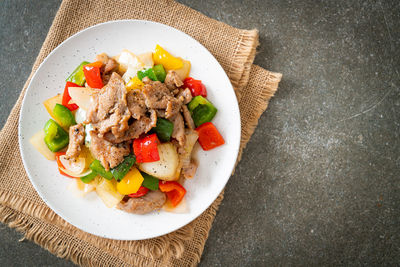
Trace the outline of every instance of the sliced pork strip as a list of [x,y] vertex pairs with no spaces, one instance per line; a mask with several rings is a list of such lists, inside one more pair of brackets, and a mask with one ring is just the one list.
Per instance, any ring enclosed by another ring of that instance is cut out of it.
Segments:
[[71,126],[69,129],[69,143],[66,155],[69,158],[74,158],[78,157],[81,151],[81,147],[84,143],[85,134],[85,130],[83,124],[76,124],[78,125]]
[[164,192],[158,191],[150,191],[145,195],[141,197],[137,198],[131,198],[127,197],[122,200],[117,206],[117,208],[129,213],[140,214],[144,214],[160,209],[164,205],[166,201],[166,196]]
[[119,143],[130,140],[134,139],[139,138],[139,136],[148,132],[154,127],[156,126],[157,118],[156,112],[153,109],[151,112],[150,118],[146,117],[141,117],[139,120],[135,120],[129,127],[128,131],[125,132],[125,135],[117,138],[110,132],[109,132],[104,135],[104,139],[112,143]]
[[186,105],[182,105],[182,109],[183,113],[182,111],[186,124],[186,125],[189,129],[193,130],[195,129],[195,125],[192,117]]
[[172,134],[172,137],[179,141],[179,145],[183,147],[185,142],[185,132],[184,121],[182,116],[179,112],[174,119],[173,121],[174,127]]
[[123,80],[115,71],[111,76],[110,80],[107,85],[102,88],[98,93],[93,95],[93,102],[89,109],[87,114],[86,123],[92,123],[94,129],[96,129],[100,134],[100,136],[110,131],[111,130],[116,137],[123,136],[128,128],[128,121],[131,116],[127,103],[126,96],[127,92]]
[[182,101],[179,101],[178,99],[171,97],[170,97],[167,103],[166,111],[165,113],[165,117],[168,119],[173,118],[178,114],[180,110],[182,105]]
[[94,157],[99,160],[105,169],[108,170],[119,165],[124,159],[124,157],[130,154],[130,145],[126,142],[115,144],[111,143],[104,139],[99,137],[97,133],[93,131],[90,132],[91,139],[90,150]]
[[180,89],[180,90],[177,96],[178,99],[182,99],[183,103],[184,104],[186,105],[187,104],[192,100],[192,96],[191,91],[187,88],[183,89]]
[[176,72],[172,70],[169,70],[167,74],[164,82],[168,89],[172,91],[173,90],[182,86],[183,86],[183,82],[182,81]]
[[145,99],[142,92],[138,90],[132,90],[127,93],[127,99],[128,107],[131,113],[133,118],[138,120],[139,119],[143,116],[144,116],[147,110],[146,104],[145,103]]
[[163,84],[157,81],[155,82],[152,81],[144,85],[143,90],[143,94],[145,98],[145,103],[148,108],[155,109],[166,109],[168,103],[171,98],[173,98],[170,92],[167,87]]
[[192,179],[197,171],[198,165],[195,161],[192,160],[187,166],[183,166],[182,169],[182,175],[187,179]]

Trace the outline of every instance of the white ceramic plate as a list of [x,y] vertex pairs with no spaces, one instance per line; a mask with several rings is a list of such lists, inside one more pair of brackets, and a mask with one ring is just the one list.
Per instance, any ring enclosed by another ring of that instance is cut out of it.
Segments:
[[[231,83],[221,66],[206,48],[185,33],[165,25],[147,21],[129,20],[127,21],[113,21],[97,25],[81,31],[60,44],[43,62],[33,77],[28,87],[22,106],[19,125],[19,143],[24,166],[33,185],[45,203],[66,221],[88,233],[107,238],[123,240],[137,240],[151,238],[169,233],[191,222],[209,207],[223,189],[231,174],[237,157],[240,141],[240,117],[238,105]],[[93,61],[96,54],[104,52],[112,56],[118,54],[123,49],[128,49],[137,54],[154,50],[156,44],[159,44],[172,54],[191,61],[192,67],[190,75],[203,81],[208,91],[208,98],[219,110],[213,121],[226,141],[225,145],[207,152],[198,149],[199,168],[194,179],[186,181],[184,185],[187,190],[186,196],[189,207],[189,213],[178,214],[162,211],[144,215],[129,214],[116,209],[108,209],[94,192],[80,199],[67,189],[72,180],[59,174],[56,162],[47,160],[29,144],[30,137],[41,129],[50,117],[42,104],[43,101],[63,91],[66,77],[84,60]]]

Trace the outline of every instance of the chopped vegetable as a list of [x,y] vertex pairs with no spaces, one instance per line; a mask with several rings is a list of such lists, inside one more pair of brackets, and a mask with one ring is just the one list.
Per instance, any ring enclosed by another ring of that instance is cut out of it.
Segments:
[[54,115],[53,112],[53,110],[56,104],[62,104],[63,95],[59,94],[55,96],[44,101],[43,104],[50,115],[53,119],[57,120]]
[[53,113],[57,120],[60,124],[62,127],[67,128],[71,126],[76,124],[75,118],[71,111],[66,107],[62,105],[58,104],[56,104],[53,110]]
[[128,196],[134,198],[140,197],[146,195],[149,190],[149,189],[143,186],[140,186],[140,187],[136,193],[129,194]]
[[79,86],[83,86],[85,82],[85,76],[83,72],[83,66],[89,64],[89,62],[85,61],[83,61],[70,75],[66,80],[67,82],[71,82],[76,84]]
[[84,123],[86,119],[86,111],[82,108],[78,108],[75,113],[75,119],[76,123],[80,123],[84,124]]
[[81,108],[87,111],[89,109],[91,101],[91,97],[93,92],[94,91],[89,88],[83,87],[69,87],[68,90],[68,92],[71,98],[71,102],[72,101],[78,105]]
[[43,129],[33,135],[29,141],[46,159],[50,160],[54,160],[56,159],[55,154],[49,149],[44,141],[45,133]]
[[151,162],[139,163],[139,167],[142,171],[155,177],[162,180],[168,180],[166,181],[176,180],[180,177],[175,174],[177,174],[177,170],[179,166],[179,159],[176,147],[171,143],[163,143],[158,145],[158,149],[160,160],[155,162]]
[[79,106],[78,105],[74,103],[70,103],[71,99],[71,97],[69,93],[69,87],[76,87],[81,88],[80,86],[74,83],[68,81],[65,86],[62,99],[62,105],[63,105],[69,109],[69,110],[73,111],[79,108]]
[[136,159],[134,155],[130,154],[124,158],[124,161],[117,166],[111,170],[111,172],[116,180],[119,181],[123,179],[124,177],[129,171],[133,165],[135,163]]
[[156,178],[146,173],[143,172],[141,173],[144,179],[142,185],[147,188],[154,191],[154,190],[158,190],[159,179]]
[[115,206],[123,199],[124,195],[120,194],[116,189],[116,183],[118,183],[114,180],[101,179],[99,183],[96,187],[96,191],[97,195],[101,198],[105,205],[109,208],[111,208]]
[[190,61],[185,60],[180,58],[182,60],[183,64],[182,68],[176,69],[175,71],[182,81],[189,76],[189,74],[191,69],[191,65]]
[[185,196],[176,207],[174,207],[169,199],[168,198],[165,204],[164,203],[163,210],[164,210],[168,212],[176,213],[180,214],[189,212],[189,207],[187,203]]
[[83,172],[86,167],[86,161],[84,157],[80,157],[76,159],[72,160],[67,159],[65,155],[67,153],[63,152],[56,152],[55,154],[60,174],[64,175],[71,178],[79,178],[84,177],[90,174],[92,171],[90,170]]
[[154,64],[161,64],[168,70],[174,69],[173,70],[182,68],[183,64],[182,60],[173,56],[160,46],[156,45],[155,51],[153,55]]
[[144,180],[141,174],[138,169],[134,167],[128,172],[125,176],[117,185],[117,189],[120,194],[127,195],[132,194],[137,192],[142,184],[143,180]]
[[85,176],[84,176],[80,178],[83,183],[90,183],[98,174],[96,172],[92,171],[90,173]]
[[60,174],[61,174],[68,177],[72,178],[76,178],[75,177],[65,173],[65,172],[62,171],[62,169],[66,169],[65,168],[61,161],[60,160],[60,156],[67,154],[64,152],[56,152],[55,154],[56,160]]
[[180,203],[186,193],[186,191],[184,187],[177,182],[175,181],[160,181],[159,183],[159,187],[161,191],[166,193],[168,199],[172,204],[175,207]]
[[153,69],[154,68],[149,68],[149,69],[141,71],[139,71],[137,72],[137,76],[140,80],[141,82],[144,77],[148,77],[150,79],[154,81],[158,81],[157,77]]
[[[122,73],[128,72],[128,69],[135,69],[134,75],[136,75],[136,72],[144,68],[144,64],[140,59],[140,58],[130,51],[126,49],[122,50],[119,56],[117,56],[116,60],[118,61],[119,65],[119,70],[118,68],[119,73],[124,74]],[[123,78],[126,82],[124,75]],[[129,79],[133,77],[133,76],[128,79],[129,82]]]
[[157,78],[157,80],[163,83],[165,80],[167,74],[163,66],[164,65],[158,64],[153,67],[154,72]]
[[99,160],[94,160],[90,165],[89,167],[90,169],[98,174],[103,177],[109,180],[111,180],[113,177],[112,173],[110,171],[106,171],[104,167],[102,165]]
[[102,67],[102,62],[100,61],[99,61],[83,66],[83,72],[86,79],[87,84],[92,88],[96,88],[100,89],[103,87],[103,83],[100,71],[101,65]]
[[75,195],[79,197],[83,197],[87,194],[95,190],[95,184],[91,183],[84,183],[79,179],[75,179],[71,181],[67,188]]
[[199,135],[199,139],[198,140],[202,148],[207,151],[216,147],[223,145],[225,142],[223,138],[216,128],[211,122],[203,123],[200,127],[196,128],[196,132],[197,131]]
[[67,132],[58,124],[53,120],[51,118],[45,125],[44,130],[45,134],[44,139],[44,141],[49,149],[53,152],[56,152],[62,149],[68,145],[69,141],[69,136]]
[[155,127],[151,130],[156,133],[158,137],[161,141],[166,142],[170,141],[174,127],[173,123],[166,119],[158,117],[157,120],[156,127]]
[[148,52],[141,54],[137,55],[137,56],[142,63],[144,64],[144,68],[149,68],[153,67],[154,64],[152,56],[152,52]]
[[63,165],[61,167],[66,170],[70,173],[73,174],[74,177],[78,177],[85,169],[86,164],[85,159],[84,157],[80,157],[72,159],[70,159],[66,157],[65,152],[59,152],[55,153],[59,155],[57,160]]
[[213,119],[217,112],[217,110],[213,104],[203,97],[201,96],[197,96],[192,99],[192,101],[188,104],[188,108],[192,115],[193,120],[196,126],[197,127],[206,122],[210,122]]
[[142,88],[144,85],[144,83],[136,76],[132,78],[126,85],[127,92],[128,91],[136,89],[142,89]]
[[206,88],[202,82],[200,81],[202,80],[196,80],[190,77],[188,77],[183,81],[185,87],[190,89],[191,92],[193,97],[201,95],[201,96],[206,97],[207,97],[207,92]]
[[148,162],[152,162],[160,160],[160,159],[159,153],[157,147],[160,143],[158,139],[156,134],[152,134],[145,137],[136,139],[134,140],[133,145],[134,153],[136,157],[137,162],[140,163]]

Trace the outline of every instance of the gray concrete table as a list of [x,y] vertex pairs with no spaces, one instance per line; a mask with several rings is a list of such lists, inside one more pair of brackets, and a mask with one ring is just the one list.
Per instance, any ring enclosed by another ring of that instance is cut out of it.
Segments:
[[[400,141],[400,92],[399,87],[400,1],[207,1],[183,0],[183,3],[211,17],[239,28],[258,28],[260,32],[260,48],[255,63],[269,70],[282,72],[284,76],[278,92],[260,121],[234,176],[230,180],[226,188],[224,200],[217,215],[203,254],[201,266],[319,265],[323,264],[336,265],[394,265],[400,263]],[[4,1],[0,1],[0,106],[0,124],[3,125],[29,73],[61,1]],[[70,262],[57,258],[31,242],[17,242],[21,235],[3,225],[0,228],[0,265],[5,266],[73,266]]]

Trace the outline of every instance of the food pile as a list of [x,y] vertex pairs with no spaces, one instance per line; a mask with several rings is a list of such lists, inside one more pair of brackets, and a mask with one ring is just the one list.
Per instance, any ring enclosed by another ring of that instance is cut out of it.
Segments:
[[84,193],[95,191],[107,207],[114,207],[130,213],[143,214],[163,208],[168,211],[185,211],[185,180],[195,177],[198,164],[192,157],[192,152],[197,141],[204,150],[209,150],[224,144],[224,139],[211,122],[218,110],[207,98],[206,86],[199,80],[189,77],[191,65],[189,61],[173,56],[157,44],[155,51],[137,55],[125,49],[118,56],[110,57],[104,53],[96,56],[94,62],[83,62],[67,77],[64,92],[44,101],[44,105],[51,117],[42,130],[33,136],[30,141],[33,146],[49,160],[56,160],[59,171],[62,175],[75,179],[77,187]]

